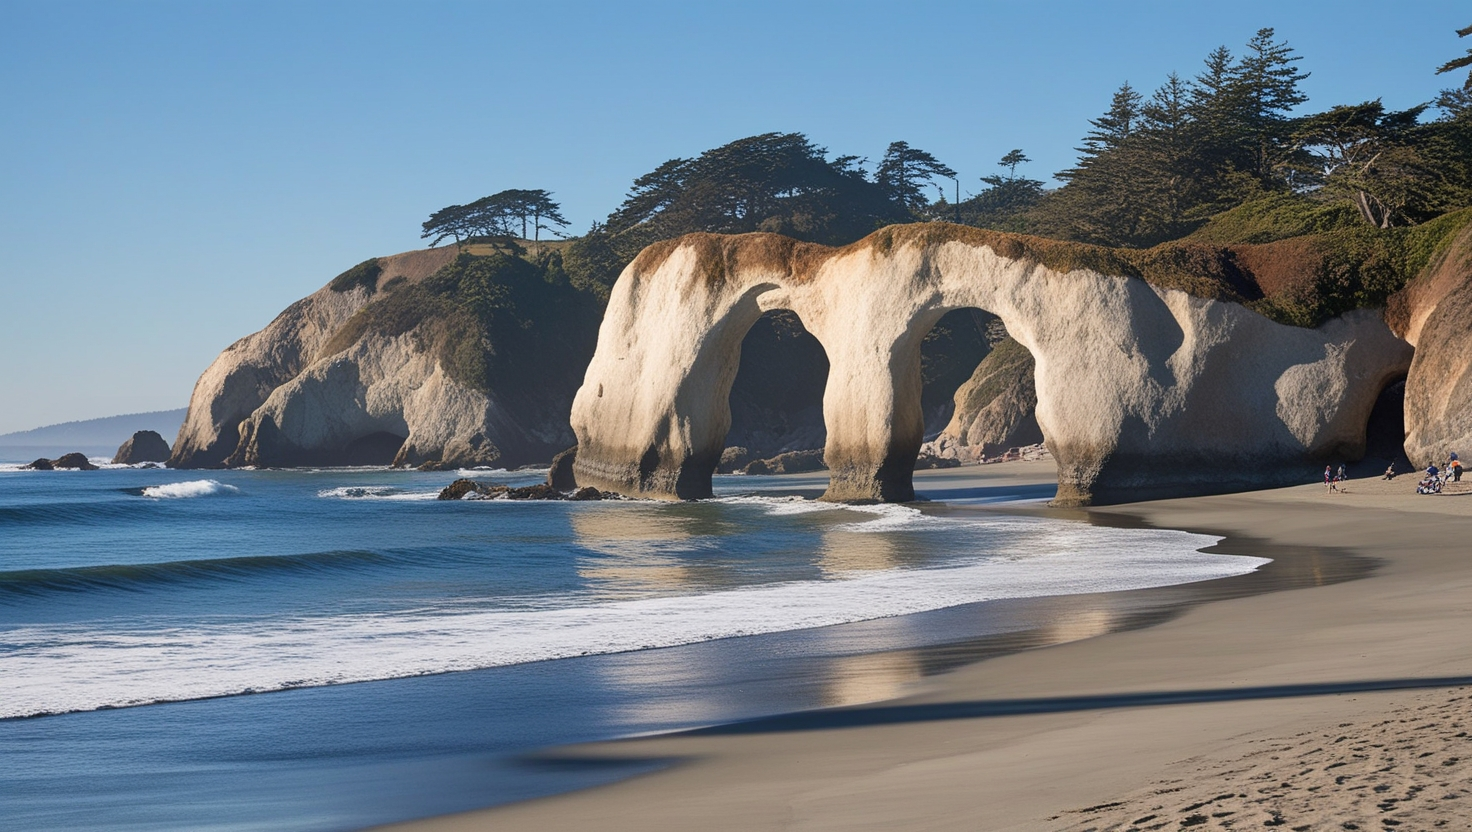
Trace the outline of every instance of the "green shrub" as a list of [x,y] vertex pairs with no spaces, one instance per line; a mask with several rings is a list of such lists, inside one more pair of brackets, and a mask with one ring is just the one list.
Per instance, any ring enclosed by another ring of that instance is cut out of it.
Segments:
[[365,288],[370,295],[374,293],[377,287],[377,281],[382,272],[382,267],[378,258],[373,258],[357,265],[339,275],[329,283],[329,288],[336,292],[347,292],[358,286]]

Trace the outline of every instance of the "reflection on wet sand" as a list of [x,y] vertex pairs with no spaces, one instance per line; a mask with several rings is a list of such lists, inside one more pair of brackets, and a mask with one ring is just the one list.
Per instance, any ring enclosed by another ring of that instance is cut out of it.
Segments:
[[912,686],[922,678],[923,668],[919,658],[914,651],[894,651],[894,652],[836,657],[824,665],[825,675],[821,697],[822,707],[838,707],[893,699],[912,692]]
[[1056,617],[1038,632],[1040,640],[1049,644],[1057,644],[1091,638],[1112,632],[1120,626],[1120,611],[1103,606],[1059,611]]

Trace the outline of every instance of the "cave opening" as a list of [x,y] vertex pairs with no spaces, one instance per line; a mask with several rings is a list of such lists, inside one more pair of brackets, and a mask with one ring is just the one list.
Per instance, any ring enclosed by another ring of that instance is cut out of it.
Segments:
[[793,311],[781,309],[764,312],[742,339],[738,369],[729,394],[731,421],[717,473],[795,473],[823,469],[822,455],[827,436],[823,413],[823,395],[830,367],[826,351]]
[[347,466],[387,466],[393,463],[406,438],[386,431],[377,431],[353,440],[344,447],[336,464]]
[[1404,471],[1414,469],[1404,450],[1405,431],[1405,396],[1406,378],[1403,376],[1393,380],[1384,387],[1377,398],[1366,423],[1364,459],[1376,462],[1393,463],[1398,470]]
[[945,313],[927,334],[921,346],[922,406],[925,421],[924,438],[916,468],[946,467],[996,458],[1016,450],[1044,442],[1036,417],[1037,396],[1034,378],[1035,363],[1029,350],[1011,337],[1001,319],[979,308],[962,308]]

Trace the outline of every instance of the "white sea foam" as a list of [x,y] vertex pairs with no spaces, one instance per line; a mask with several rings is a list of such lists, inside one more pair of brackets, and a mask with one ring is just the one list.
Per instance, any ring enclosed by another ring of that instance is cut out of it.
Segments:
[[221,483],[215,480],[195,480],[147,487],[142,490],[142,496],[159,499],[180,499],[235,494],[239,493],[239,489],[234,486]]
[[532,470],[513,472],[503,468],[497,468],[482,467],[478,468],[465,468],[457,469],[456,476],[463,478],[468,478],[480,476],[518,474],[537,475],[546,476],[546,469],[538,471]]
[[[1248,573],[1268,561],[1260,558],[1202,554],[1196,551],[1218,539],[1175,531],[1107,529],[1031,519],[1029,528],[1052,522],[1051,532],[1000,556],[967,560],[947,567],[866,572],[836,580],[810,580],[721,591],[578,606],[528,610],[525,598],[514,608],[265,619],[164,629],[42,625],[0,631],[0,717],[16,717],[464,670],[585,655],[613,653],[882,618],[995,599],[1101,592],[1178,584]],[[1048,554],[1038,553],[1039,541],[1047,541]]]
[[931,527],[948,524],[952,521],[925,514],[914,507],[894,504],[876,504],[870,505],[823,502],[795,496],[773,497],[745,495],[716,498],[710,501],[724,504],[761,506],[769,515],[784,516],[838,512],[849,512],[871,515],[872,519],[859,520],[834,527],[843,531],[868,532],[888,532],[906,528]]
[[437,498],[439,491],[407,491],[399,487],[372,485],[368,486],[347,486],[318,490],[317,496],[323,498],[377,500],[411,501],[432,500]]

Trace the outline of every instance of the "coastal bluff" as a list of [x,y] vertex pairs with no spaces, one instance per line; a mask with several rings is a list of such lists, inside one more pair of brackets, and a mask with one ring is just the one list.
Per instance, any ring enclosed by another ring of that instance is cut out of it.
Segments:
[[937,223],[885,228],[849,246],[833,248],[763,233],[730,236],[694,234],[649,246],[627,267],[613,288],[591,364],[573,402],[571,423],[579,445],[573,470],[578,484],[630,495],[672,499],[708,497],[730,423],[729,395],[745,334],[765,311],[789,309],[821,344],[831,364],[823,400],[830,501],[904,501],[913,499],[912,469],[923,438],[920,343],[940,317],[955,309],[977,308],[997,316],[1035,362],[1036,420],[1059,467],[1059,504],[1095,504],[1243,490],[1303,482],[1317,464],[1363,455],[1366,423],[1383,388],[1408,374],[1413,347],[1393,333],[1379,310],[1355,310],[1312,328],[1278,324],[1241,304],[1230,285],[1186,277],[1167,281],[1111,272],[1108,256],[1069,258],[1053,242]]
[[[286,309],[265,328],[230,345],[199,378],[168,464],[176,468],[287,467],[318,465],[386,465],[449,468],[495,465],[512,466],[544,460],[573,442],[566,414],[596,326],[576,318],[586,305],[567,285],[552,286],[527,262],[495,253],[483,256],[450,248],[414,251],[365,261]],[[475,303],[488,297],[505,305],[529,295],[544,307],[559,307],[588,331],[586,351],[578,355],[579,339],[557,331],[556,317]],[[539,325],[526,329],[524,318],[533,318]]]

